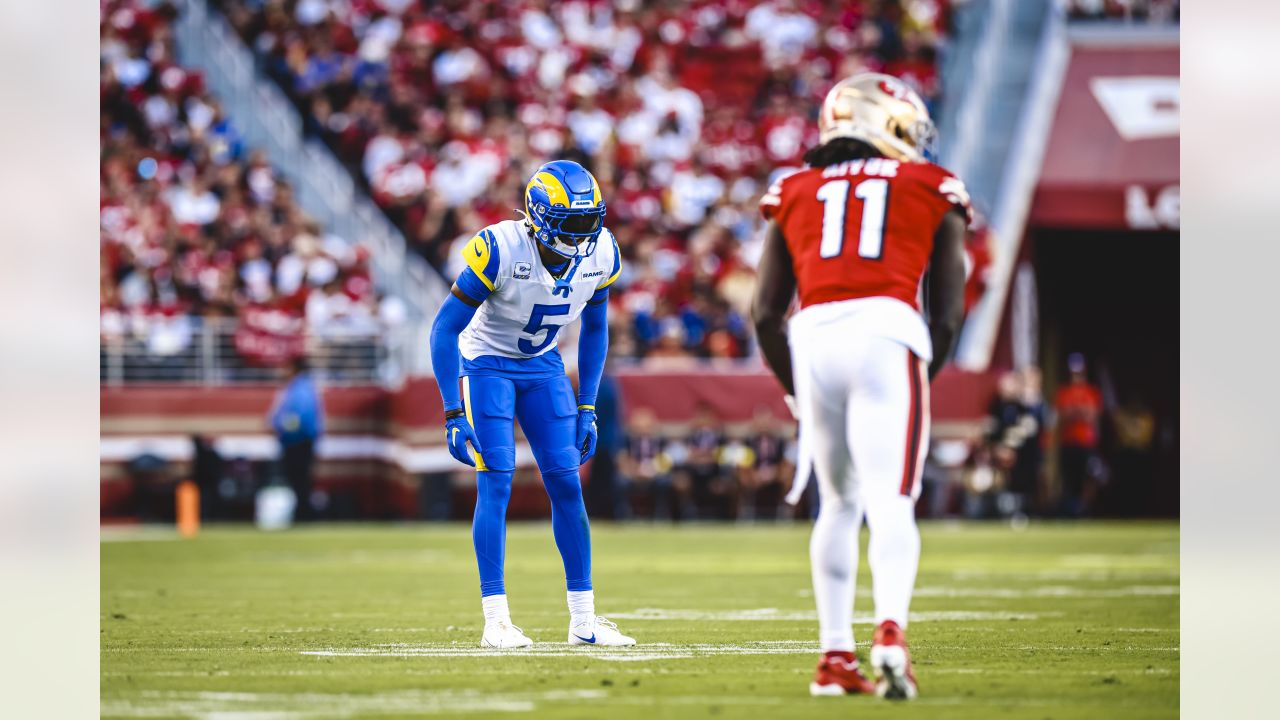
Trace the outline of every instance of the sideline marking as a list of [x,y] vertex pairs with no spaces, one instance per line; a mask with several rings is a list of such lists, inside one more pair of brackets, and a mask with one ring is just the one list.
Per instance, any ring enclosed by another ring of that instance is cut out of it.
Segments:
[[359,647],[301,651],[302,655],[325,657],[570,657],[613,662],[631,662],[733,655],[799,655],[820,654],[820,648],[811,641],[761,641],[732,644],[691,644],[647,643],[630,648],[586,647],[573,648],[561,643],[546,643],[525,648],[506,650],[468,646],[433,644],[417,645],[400,643]]
[[913,597],[936,597],[953,598],[962,597],[1016,599],[1035,598],[1108,598],[1155,596],[1176,596],[1181,593],[1178,585],[1130,585],[1110,588],[1087,588],[1067,586],[1045,586],[1021,589],[1015,588],[980,587],[925,586],[914,589]]
[[[611,613],[610,617],[633,620],[674,621],[678,620],[708,622],[727,621],[816,621],[818,616],[814,610],[794,611],[781,611],[776,608],[764,608],[737,610],[713,611],[686,609],[640,608],[629,613]],[[1043,617],[1058,616],[1062,613],[1035,613],[984,611],[925,611],[910,613],[911,622],[1000,620],[1035,620]],[[874,624],[874,618],[871,614],[854,615],[854,624]]]
[[230,692],[144,691],[135,698],[113,698],[102,701],[101,717],[186,717],[198,720],[318,720],[325,718],[377,715],[410,715],[455,713],[531,712],[542,702],[604,699],[608,694],[602,690],[585,689],[527,693],[494,694],[475,691],[407,691],[370,694],[277,693]]

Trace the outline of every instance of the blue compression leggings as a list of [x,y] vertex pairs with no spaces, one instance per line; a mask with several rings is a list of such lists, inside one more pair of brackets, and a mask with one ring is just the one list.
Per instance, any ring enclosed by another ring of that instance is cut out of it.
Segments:
[[505,593],[504,574],[506,519],[515,462],[513,419],[518,419],[536,459],[552,508],[553,534],[563,562],[568,591],[592,590],[589,522],[583,501],[578,471],[581,454],[575,446],[577,408],[571,384],[566,376],[534,379],[517,379],[475,374],[464,378],[464,398],[468,416],[484,450],[477,477],[478,490],[473,525],[473,539],[479,571],[482,597]]

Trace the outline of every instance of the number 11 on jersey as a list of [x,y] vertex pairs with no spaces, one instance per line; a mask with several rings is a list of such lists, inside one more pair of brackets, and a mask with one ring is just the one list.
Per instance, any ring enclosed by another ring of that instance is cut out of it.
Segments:
[[[888,180],[881,178],[865,179],[854,187],[854,196],[862,201],[862,213],[858,246],[858,257],[874,260],[880,259],[883,251],[884,226],[887,209]],[[841,179],[825,183],[818,189],[816,197],[824,204],[821,241],[819,248],[821,257],[825,259],[839,256],[843,250],[850,181]]]

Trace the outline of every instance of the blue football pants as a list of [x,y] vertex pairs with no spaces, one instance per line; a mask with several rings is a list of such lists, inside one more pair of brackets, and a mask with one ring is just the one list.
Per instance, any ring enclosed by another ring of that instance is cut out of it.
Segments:
[[515,466],[514,421],[518,419],[532,450],[552,506],[553,535],[563,562],[568,591],[592,590],[589,524],[579,478],[581,451],[575,447],[577,409],[573,388],[566,375],[547,378],[523,379],[485,375],[467,375],[463,381],[465,410],[484,452],[477,462],[477,498],[473,524],[473,539],[479,570],[482,597],[505,593],[504,576],[506,517]]

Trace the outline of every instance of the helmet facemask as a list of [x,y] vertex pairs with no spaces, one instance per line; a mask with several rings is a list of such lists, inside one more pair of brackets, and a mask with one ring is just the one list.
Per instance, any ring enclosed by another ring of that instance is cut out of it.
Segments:
[[589,256],[593,254],[602,229],[605,210],[603,206],[588,208],[570,209],[557,206],[542,207],[534,205],[528,220],[536,238],[544,247],[569,260],[578,255]]
[[573,161],[561,160],[547,163],[540,167],[528,184],[525,192],[526,220],[533,235],[542,246],[567,259],[589,256],[594,253],[598,237],[602,231],[605,207],[598,183],[588,170]]

